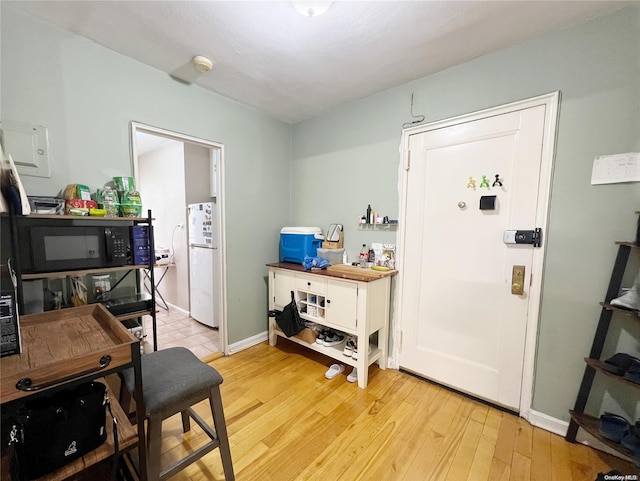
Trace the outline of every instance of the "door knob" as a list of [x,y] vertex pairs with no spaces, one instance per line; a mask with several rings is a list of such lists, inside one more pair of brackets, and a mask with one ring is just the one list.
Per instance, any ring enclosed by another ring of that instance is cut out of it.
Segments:
[[521,265],[514,265],[512,268],[511,291],[512,295],[523,295],[524,291],[525,266]]

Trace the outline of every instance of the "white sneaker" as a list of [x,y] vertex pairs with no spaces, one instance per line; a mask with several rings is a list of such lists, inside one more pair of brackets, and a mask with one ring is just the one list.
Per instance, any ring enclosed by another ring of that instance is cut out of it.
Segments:
[[[357,347],[353,349],[352,355],[352,359],[357,360],[358,358],[358,351]],[[372,351],[371,346],[369,343],[368,350],[368,354],[370,355]]]
[[357,382],[358,379],[357,374],[357,368],[354,367],[352,371],[347,377],[347,381],[351,383],[356,382]]
[[343,350],[343,355],[348,357],[352,357],[353,351],[357,349],[354,338],[353,337],[349,337],[347,341]]
[[634,287],[625,292],[619,297],[611,300],[610,304],[613,306],[636,310],[640,310],[640,296],[638,293],[637,289]]

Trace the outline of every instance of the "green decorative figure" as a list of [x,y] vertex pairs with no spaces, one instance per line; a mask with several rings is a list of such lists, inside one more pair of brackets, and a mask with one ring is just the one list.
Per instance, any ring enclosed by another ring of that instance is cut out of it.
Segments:
[[484,187],[488,188],[490,187],[487,179],[485,175],[483,175],[482,178],[482,180],[480,184],[480,188]]

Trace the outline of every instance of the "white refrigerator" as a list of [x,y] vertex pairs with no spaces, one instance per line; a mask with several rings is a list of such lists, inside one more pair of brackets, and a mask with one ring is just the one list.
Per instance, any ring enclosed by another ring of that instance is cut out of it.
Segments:
[[216,205],[212,203],[201,203],[188,205],[189,262],[190,292],[190,314],[192,318],[206,325],[213,327],[219,327],[218,310],[219,305],[216,281],[218,277],[218,236],[216,230],[217,223],[216,218]]

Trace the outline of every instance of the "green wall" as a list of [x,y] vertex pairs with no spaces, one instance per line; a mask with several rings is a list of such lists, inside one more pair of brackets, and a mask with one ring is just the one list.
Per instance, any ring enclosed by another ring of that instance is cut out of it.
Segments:
[[[0,4],[2,35],[1,118],[48,126],[54,167],[52,179],[22,178],[30,194],[52,195],[71,182],[88,183],[93,189],[113,176],[130,172],[128,121],[135,121],[225,144],[229,342],[235,343],[266,330],[266,263],[277,259],[278,230],[285,225],[316,225],[326,229],[331,222],[343,223],[348,254],[352,260],[362,243],[396,241],[396,231],[369,232],[357,229],[356,219],[369,205],[389,217],[398,217],[398,167],[402,124],[410,121],[410,95],[415,94],[414,112],[434,121],[558,90],[562,93],[550,211],[533,408],[554,417],[568,420],[567,409],[573,405],[589,350],[616,250],[613,241],[633,238],[640,197],[638,183],[590,186],[591,165],[596,154],[640,151],[640,8],[634,4],[612,15],[542,37],[349,104],[290,127],[242,105],[196,87],[176,83],[165,74]],[[639,337],[629,342],[620,328],[620,343],[637,349]],[[603,400],[619,395],[601,386]]]
[[[568,409],[573,405],[591,343],[616,252],[615,240],[632,240],[635,234],[636,210],[640,210],[640,188],[638,183],[593,186],[589,185],[593,158],[601,154],[640,151],[640,9],[637,4],[617,13],[535,39],[333,110],[293,126],[292,223],[345,223],[345,243],[350,255],[355,255],[363,242],[395,242],[395,235],[359,231],[354,221],[369,203],[393,217],[398,215],[398,163],[402,124],[411,121],[410,98],[414,94],[414,112],[434,121],[559,90],[562,94],[557,139],[557,150],[551,196],[545,272],[539,329],[533,409],[559,419],[568,420]],[[632,347],[638,349],[639,336]]]
[[[50,179],[22,176],[28,195],[55,195],[69,183],[85,183],[93,190],[117,175],[130,175],[131,169],[129,122],[133,120],[153,126],[221,143],[225,146],[228,318],[229,343],[233,344],[266,330],[267,293],[265,264],[277,259],[279,227],[289,223],[290,125],[272,119],[254,110],[198,87],[179,84],[164,73],[106,49],[88,40],[16,11],[3,2],[1,6],[1,119],[27,122],[48,127],[53,174]],[[163,212],[153,212],[155,217],[161,217]]]

